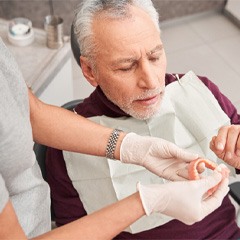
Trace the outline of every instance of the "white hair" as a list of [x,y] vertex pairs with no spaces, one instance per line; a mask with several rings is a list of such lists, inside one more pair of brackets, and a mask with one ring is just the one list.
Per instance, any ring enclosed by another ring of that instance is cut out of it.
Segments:
[[94,41],[92,29],[92,24],[95,17],[101,13],[105,13],[103,15],[112,19],[122,19],[131,17],[129,9],[129,6],[137,6],[143,10],[149,15],[156,27],[160,33],[159,20],[159,16],[151,0],[84,0],[75,11],[75,16],[73,24],[74,30],[75,35],[79,45],[81,55],[87,57],[94,65],[94,55],[97,47]]

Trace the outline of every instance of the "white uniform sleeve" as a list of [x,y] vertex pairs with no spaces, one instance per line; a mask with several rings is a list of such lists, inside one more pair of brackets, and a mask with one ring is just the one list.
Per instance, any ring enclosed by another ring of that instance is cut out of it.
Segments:
[[1,173],[0,176],[0,215],[5,206],[9,198],[9,194],[6,188],[4,178],[3,180]]

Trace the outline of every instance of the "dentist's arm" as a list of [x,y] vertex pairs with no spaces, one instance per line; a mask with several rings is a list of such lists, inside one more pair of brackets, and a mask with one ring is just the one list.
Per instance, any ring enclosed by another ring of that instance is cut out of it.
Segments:
[[[150,215],[151,213],[158,212],[170,216],[187,224],[192,224],[201,220],[220,206],[224,197],[228,191],[228,179],[222,180],[221,174],[215,171],[212,175],[204,179],[193,181],[186,181],[172,182],[165,184],[157,185],[145,185],[138,184],[138,192],[118,202],[87,216],[39,236],[33,239],[40,239],[44,240],[51,239],[84,239],[82,240],[91,239],[111,239],[145,214]],[[10,201],[8,203],[0,214],[0,239],[26,239],[26,238],[19,224],[15,213]],[[218,188],[211,196],[204,198],[207,191],[218,183]]]
[[[101,156],[105,156],[105,152],[109,136],[111,135],[112,129],[104,127],[93,122],[68,110],[58,107],[47,104],[44,103],[34,96],[29,89],[30,116],[33,133],[33,138],[36,142],[52,147],[59,149],[95,155]],[[126,133],[121,133],[119,140],[119,144]]]

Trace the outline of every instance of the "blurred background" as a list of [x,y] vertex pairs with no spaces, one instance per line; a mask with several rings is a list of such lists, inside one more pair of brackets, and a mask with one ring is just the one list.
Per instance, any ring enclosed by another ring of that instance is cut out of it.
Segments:
[[[225,5],[226,1],[224,0],[163,0],[153,0],[153,2],[158,11],[160,15],[160,21],[162,21],[177,18],[184,16],[207,11],[217,11],[223,9]],[[45,16],[50,14],[49,0],[0,0],[0,17],[11,20],[10,19],[21,16],[31,19],[32,22],[35,27],[43,28],[43,20]],[[64,28],[65,34],[69,34],[70,29],[68,28],[71,24],[73,18],[73,14],[74,10],[79,3],[81,3],[81,0],[52,0],[53,5],[55,14],[61,16],[64,20],[65,24]]]

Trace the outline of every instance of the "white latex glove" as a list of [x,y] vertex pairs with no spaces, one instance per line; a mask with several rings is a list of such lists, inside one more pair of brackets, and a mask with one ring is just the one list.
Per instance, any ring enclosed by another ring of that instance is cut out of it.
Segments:
[[187,167],[190,161],[197,159],[198,155],[186,151],[178,147],[174,144],[165,140],[159,138],[146,136],[141,136],[134,133],[128,133],[124,138],[121,145],[120,150],[120,158],[121,162],[125,163],[129,163],[139,165],[144,167],[155,174],[168,180],[174,181],[178,180],[184,180],[188,179],[188,172]]
[[[149,185],[145,186],[138,183],[137,188],[140,194],[143,206],[146,213],[148,215],[154,212],[160,212],[181,221],[186,224],[190,225],[201,220],[220,206],[224,197],[229,191],[228,182],[229,184],[228,178],[224,178],[221,182],[222,176],[217,170],[214,170],[213,174],[203,179],[198,180],[188,181],[170,182],[165,184],[161,184]],[[206,192],[211,188],[217,185],[221,181],[217,189],[212,195],[206,197]]]

